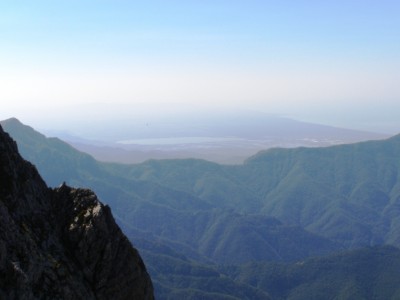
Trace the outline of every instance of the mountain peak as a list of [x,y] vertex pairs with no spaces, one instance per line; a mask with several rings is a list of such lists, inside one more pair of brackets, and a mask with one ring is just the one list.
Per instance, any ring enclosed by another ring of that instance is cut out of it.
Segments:
[[10,118],[2,121],[2,123],[13,123],[22,125],[22,121],[21,123],[17,118],[13,117]]
[[[17,150],[16,144],[0,126],[0,225],[2,229],[0,233],[0,298],[12,299],[153,299],[153,291],[152,284],[142,260],[138,254],[116,224],[108,207],[103,205],[92,191],[83,189],[76,189],[63,185],[56,189],[48,188],[33,165],[22,159]],[[9,121],[15,122],[16,118]]]
[[398,134],[397,134],[389,138],[389,140],[391,140],[400,141],[400,133]]

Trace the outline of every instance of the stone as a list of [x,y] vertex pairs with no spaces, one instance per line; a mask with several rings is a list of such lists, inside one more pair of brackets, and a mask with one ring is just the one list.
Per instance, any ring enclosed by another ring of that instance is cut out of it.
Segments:
[[17,145],[0,127],[0,299],[150,299],[154,299],[152,283],[143,261],[138,252],[131,244],[116,224],[109,207],[102,204],[97,198],[94,192],[84,189],[76,189],[63,184],[54,189],[48,188],[33,165],[25,160],[19,155]]

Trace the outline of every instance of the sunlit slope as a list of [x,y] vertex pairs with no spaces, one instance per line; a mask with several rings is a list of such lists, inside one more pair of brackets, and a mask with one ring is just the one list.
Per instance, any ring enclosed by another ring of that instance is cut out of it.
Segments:
[[232,208],[236,211],[247,212],[258,211],[278,218],[286,223],[298,225],[342,243],[349,247],[387,243],[399,245],[400,227],[399,219],[400,183],[398,176],[400,169],[400,135],[386,140],[320,148],[271,149],[248,159],[243,165],[231,166],[224,166],[197,160],[183,160],[151,161],[128,167],[121,167],[121,171],[132,178],[150,181],[191,193],[214,205]]

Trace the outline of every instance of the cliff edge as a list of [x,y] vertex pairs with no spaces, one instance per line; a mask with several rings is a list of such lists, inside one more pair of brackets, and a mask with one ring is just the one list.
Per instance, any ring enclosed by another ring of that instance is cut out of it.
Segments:
[[140,256],[116,224],[108,206],[103,205],[92,191],[83,189],[74,189],[64,184],[55,189],[48,188],[33,165],[23,159],[19,154],[16,143],[0,127],[0,299],[154,299],[152,283]]

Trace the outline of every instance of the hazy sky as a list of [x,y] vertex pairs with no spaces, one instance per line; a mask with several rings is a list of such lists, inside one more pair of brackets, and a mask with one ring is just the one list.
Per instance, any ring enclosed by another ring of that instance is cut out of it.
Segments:
[[400,11],[400,1],[371,0],[301,1],[268,1],[202,0],[197,1],[61,0],[0,1],[0,119],[14,116],[31,125],[46,128],[68,128],[66,121],[76,124],[88,118],[94,121],[111,120],[116,116],[131,117],[143,116],[151,111],[156,115],[169,113],[177,108],[183,111],[191,108],[200,111],[244,108],[324,123],[393,133],[400,132]]

